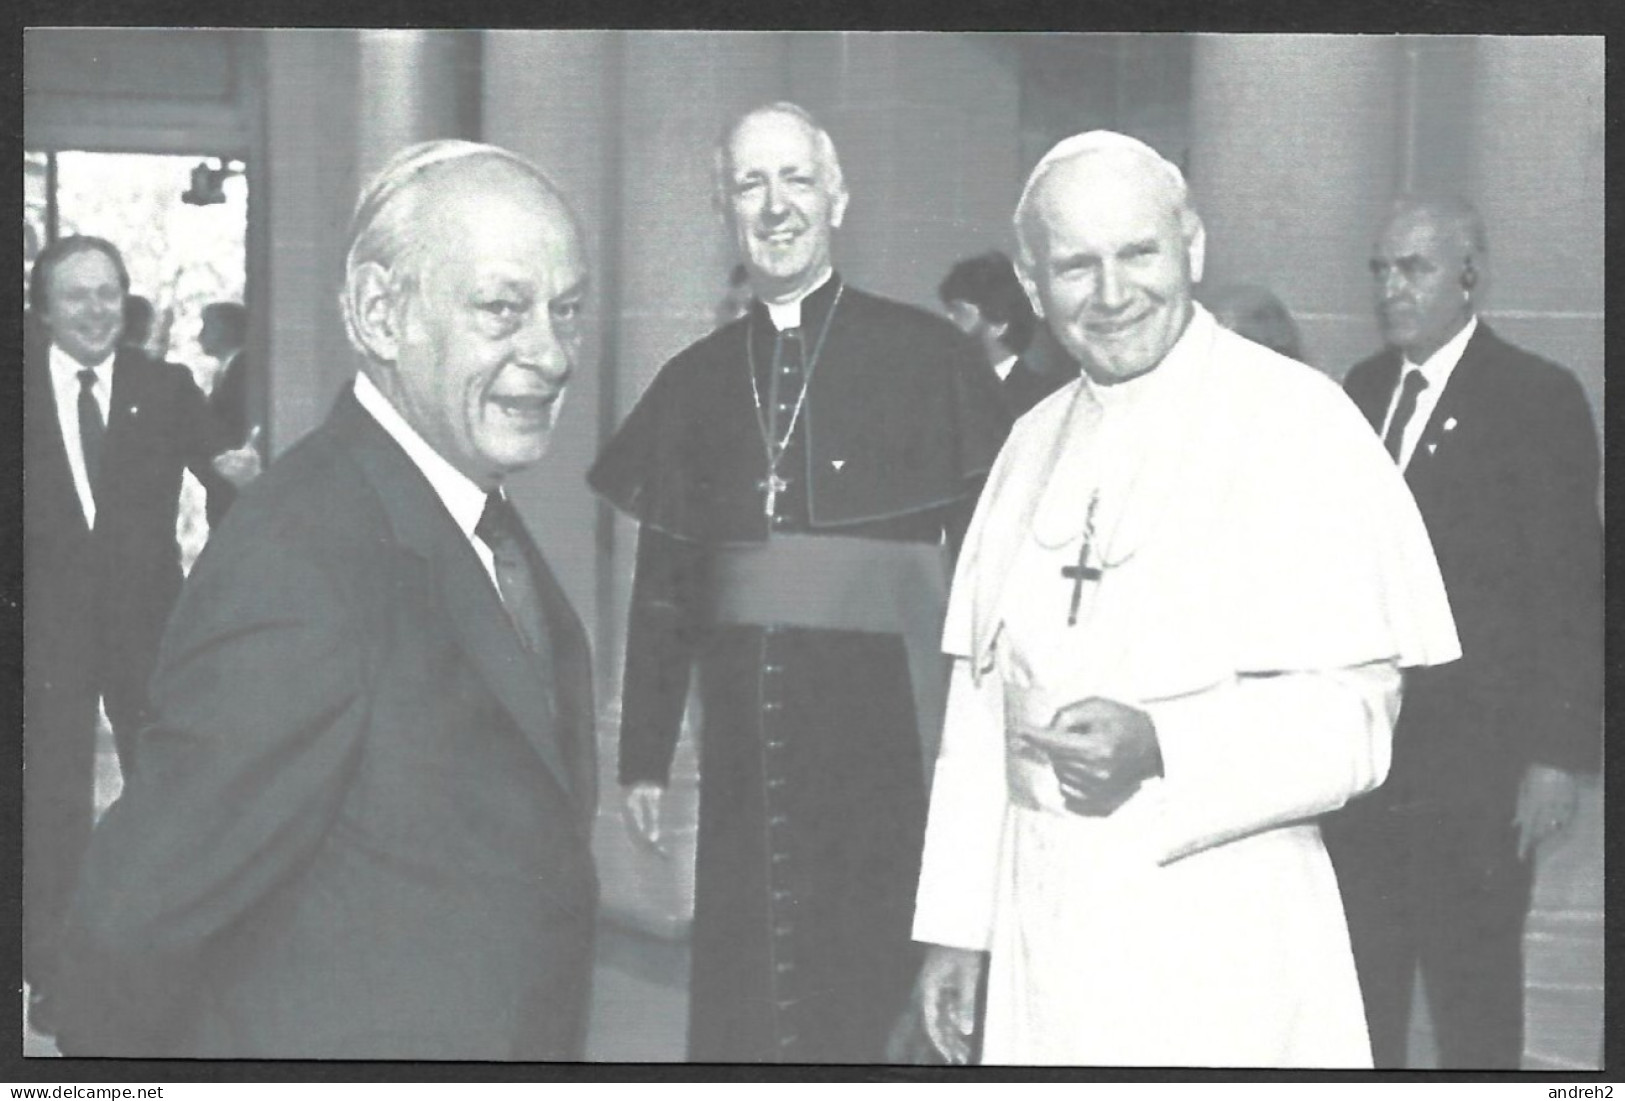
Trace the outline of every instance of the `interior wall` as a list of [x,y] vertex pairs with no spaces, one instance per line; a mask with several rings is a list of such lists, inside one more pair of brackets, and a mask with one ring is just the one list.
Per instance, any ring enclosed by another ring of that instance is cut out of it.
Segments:
[[932,310],[941,310],[935,289],[954,262],[992,247],[1009,249],[1009,219],[1019,188],[1020,55],[1009,40],[946,34],[885,34],[838,32],[789,35],[789,89],[791,98],[813,111],[835,139],[852,200],[836,240],[836,263],[855,285]]
[[358,362],[344,334],[338,303],[347,225],[359,183],[357,165],[360,137],[358,40],[353,30],[265,34],[265,191],[262,210],[269,250],[263,302],[250,304],[251,310],[271,318],[265,355],[270,383],[270,441],[279,455],[324,420],[340,390],[353,376]]

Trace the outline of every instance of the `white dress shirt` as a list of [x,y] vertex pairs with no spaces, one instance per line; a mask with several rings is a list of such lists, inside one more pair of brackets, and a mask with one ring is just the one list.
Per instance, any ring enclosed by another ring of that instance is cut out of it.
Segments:
[[[78,374],[87,368],[53,343],[49,349],[49,363],[60,428],[71,472],[87,525],[94,529],[96,518],[96,506],[85,462],[79,424],[78,406],[81,387]],[[99,408],[104,426],[108,423],[114,355],[110,353],[101,362],[90,367],[97,375],[92,392]]]
[[359,403],[400,446],[425,477],[469,542],[495,587],[497,583],[493,551],[473,533],[485,509],[486,491],[453,466],[415,431],[365,373],[358,373],[355,382],[355,395]]
[[1381,436],[1385,440],[1401,393],[1405,377],[1413,370],[1420,370],[1429,384],[1418,393],[1415,410],[1406,425],[1401,442],[1398,464],[1402,470],[1408,466],[1421,435],[1432,415],[1453,371],[1459,362],[1467,344],[1476,330],[1478,322],[1475,314],[1457,335],[1450,339],[1422,364],[1414,364],[1406,357],[1402,357],[1402,368],[1383,421]]
[[993,370],[1001,382],[1007,381],[1011,374],[1019,358],[1017,355],[1013,354],[993,365]]

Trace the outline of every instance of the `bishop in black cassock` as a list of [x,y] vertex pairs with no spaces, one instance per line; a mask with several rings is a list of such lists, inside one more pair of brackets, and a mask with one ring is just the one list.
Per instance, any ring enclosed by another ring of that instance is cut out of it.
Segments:
[[588,475],[592,488],[641,523],[624,680],[619,779],[626,785],[667,780],[692,669],[697,668],[703,715],[689,1056],[700,1061],[878,1062],[918,966],[909,926],[924,829],[926,790],[947,682],[939,642],[950,551],[1009,425],[996,384],[972,344],[940,317],[854,289],[834,274],[801,301],[800,326],[780,332],[764,304],[691,346],[665,366]]

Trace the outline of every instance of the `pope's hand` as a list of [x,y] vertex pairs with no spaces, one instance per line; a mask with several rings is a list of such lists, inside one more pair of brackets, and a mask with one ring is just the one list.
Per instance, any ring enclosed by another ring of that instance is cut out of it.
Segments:
[[212,461],[213,468],[236,487],[240,489],[258,477],[262,470],[262,460],[256,445],[262,428],[255,424],[241,446],[216,455]]
[[973,950],[930,945],[915,987],[915,998],[926,1035],[937,1050],[950,1064],[963,1065],[969,1061],[971,1037],[975,1028],[976,995],[985,955]]
[[651,783],[638,783],[625,789],[625,820],[629,831],[636,840],[663,856],[668,853],[662,841],[660,823],[663,788],[659,785]]
[[1160,749],[1151,718],[1144,712],[1111,700],[1094,697],[1060,708],[1046,728],[1021,730],[1022,737],[1048,754],[1067,808],[1084,816],[1107,816],[1119,808],[1147,779],[1162,773]]

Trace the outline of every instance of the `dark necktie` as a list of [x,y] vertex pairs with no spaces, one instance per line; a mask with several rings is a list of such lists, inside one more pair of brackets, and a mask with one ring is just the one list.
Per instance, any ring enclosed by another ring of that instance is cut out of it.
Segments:
[[1428,385],[1427,380],[1420,370],[1413,369],[1408,372],[1403,381],[1399,398],[1383,443],[1396,464],[1400,458],[1402,443],[1406,427],[1415,412],[1419,394]]
[[541,602],[527,551],[528,537],[512,504],[497,490],[487,494],[486,505],[473,533],[492,550],[497,583],[502,601],[522,641],[550,681],[552,673],[551,647]]
[[105,429],[102,413],[93,391],[98,378],[94,370],[87,368],[78,372],[77,376],[81,384],[77,405],[80,435],[87,479],[93,501],[97,496]]
[[[485,508],[474,532],[492,551],[498,588],[505,607],[523,645],[532,657],[549,704],[546,726],[554,731],[571,786],[588,782],[580,774],[580,748],[573,737],[555,721],[561,715],[551,635],[536,572],[532,567],[532,543],[513,505],[495,489],[487,495]],[[547,569],[537,556],[539,570]]]

